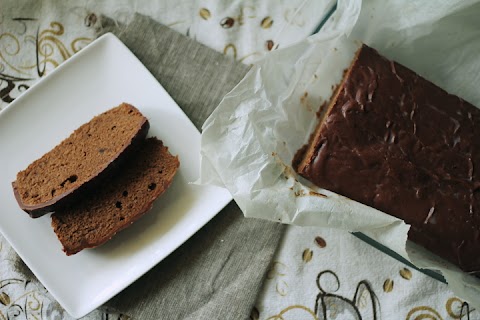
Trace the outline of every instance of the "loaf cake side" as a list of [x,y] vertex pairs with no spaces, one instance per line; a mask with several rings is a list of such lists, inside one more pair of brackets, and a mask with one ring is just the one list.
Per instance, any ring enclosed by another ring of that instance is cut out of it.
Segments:
[[480,272],[480,177],[480,119],[480,110],[458,97],[446,92],[402,65],[385,58],[364,44],[353,61],[324,120],[320,123],[297,169],[300,174],[318,186],[335,192],[404,220],[411,225],[409,239],[458,266],[465,271],[475,274]]
[[124,103],[119,106],[109,110],[97,116],[77,129],[68,137],[50,151],[32,163],[24,170],[20,171],[12,184],[14,193],[19,206],[32,217],[36,218],[46,213],[51,212],[76,201],[89,191],[94,188],[96,183],[112,172],[131,153],[146,136],[149,128],[149,122],[136,108],[128,104]]
[[[362,50],[357,50],[355,54],[350,67],[346,70],[344,72],[343,78],[341,82],[335,89],[324,113],[319,119],[319,121],[315,130],[310,136],[308,143],[295,154],[292,165],[295,170],[300,173],[306,171],[309,166],[316,156],[319,148],[323,143],[324,139],[320,131],[323,130],[323,125],[329,114],[331,112],[335,105],[339,95],[342,91],[345,85],[346,80],[348,79],[353,69],[351,66],[356,62],[361,51]],[[318,118],[318,112],[317,115]]]
[[155,200],[169,187],[179,166],[179,158],[172,155],[159,139],[149,138],[144,140],[135,155],[123,165],[119,174],[104,182],[98,187],[98,191],[87,197],[83,201],[72,206],[58,211],[52,214],[52,226],[67,255],[72,255],[86,248],[97,247],[112,238],[116,233],[130,225],[150,210]]

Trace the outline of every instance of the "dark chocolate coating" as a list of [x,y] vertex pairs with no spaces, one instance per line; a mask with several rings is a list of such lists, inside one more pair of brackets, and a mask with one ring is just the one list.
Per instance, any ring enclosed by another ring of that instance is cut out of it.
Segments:
[[411,226],[409,239],[472,274],[480,272],[480,110],[458,97],[446,92],[400,64],[388,60],[369,47],[363,46],[346,79],[339,89],[337,99],[325,118],[319,131],[313,153],[307,153],[306,164],[299,173],[317,185],[402,219]]
[[135,152],[138,147],[145,138],[149,130],[150,126],[149,121],[145,119],[136,135],[132,138],[131,143],[121,150],[115,158],[105,169],[101,170],[90,180],[67,192],[53,198],[45,203],[37,205],[27,205],[23,203],[16,187],[15,182],[12,182],[12,185],[15,197],[21,209],[27,213],[33,218],[37,218],[47,214],[74,204],[85,196],[92,192],[95,192],[95,188],[99,185],[102,180],[107,179],[113,174],[115,174],[118,169],[129,156]]

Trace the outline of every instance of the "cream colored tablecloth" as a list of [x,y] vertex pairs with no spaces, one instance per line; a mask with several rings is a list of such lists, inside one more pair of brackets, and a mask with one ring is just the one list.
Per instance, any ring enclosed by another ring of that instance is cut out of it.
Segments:
[[[332,7],[333,1],[326,0],[310,1],[236,1],[231,3],[223,1],[104,1],[100,3],[89,1],[68,2],[46,1],[36,4],[38,8],[32,13],[30,1],[0,0],[0,108],[4,108],[30,86],[66,60],[94,39],[98,31],[98,20],[101,14],[109,15],[120,25],[128,25],[135,12],[142,13],[240,62],[249,64],[276,48],[290,45],[312,33]],[[323,319],[323,309],[330,319],[480,319],[480,312],[470,309],[468,305],[451,294],[446,285],[410,268],[364,243],[347,233],[326,229],[289,227],[266,276],[263,288],[251,313],[251,319]],[[38,282],[31,281],[34,277],[23,264],[19,263],[8,243],[0,238],[0,319],[19,317],[30,319],[64,319],[69,317],[61,307]],[[88,315],[85,319],[125,319],[130,316],[101,308]]]

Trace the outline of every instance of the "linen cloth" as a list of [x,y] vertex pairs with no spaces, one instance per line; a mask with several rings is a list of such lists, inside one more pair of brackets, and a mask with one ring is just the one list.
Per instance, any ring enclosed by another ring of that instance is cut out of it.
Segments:
[[[201,237],[217,230],[209,224],[191,239],[193,250],[180,248],[149,273],[100,309],[88,315],[85,319],[127,318],[150,319],[202,318],[211,319],[240,319],[250,313],[250,319],[324,319],[319,307],[322,301],[327,301],[328,319],[358,319],[348,313],[352,304],[356,306],[362,319],[373,319],[371,296],[376,297],[377,319],[414,319],[421,317],[431,319],[480,319],[480,314],[452,295],[445,285],[387,256],[346,233],[326,229],[289,227],[272,262],[261,290],[253,289],[244,297],[251,303],[260,290],[255,306],[251,311],[240,311],[241,296],[235,293],[232,286],[226,288],[225,278],[220,276],[221,289],[225,290],[226,303],[218,309],[222,291],[208,291],[201,285],[212,280],[217,270],[209,269],[210,259],[229,252],[223,244],[242,219],[238,211],[231,216],[219,215],[216,219],[230,227],[214,239],[202,244]],[[253,1],[233,1],[228,4],[220,1],[154,1],[114,1],[65,3],[58,1],[0,1],[0,109],[6,105],[39,79],[110,27],[126,42],[131,41],[137,45],[145,37],[143,33],[129,28],[143,21],[149,25],[154,20],[206,44],[219,52],[246,64],[252,63],[277,45],[281,48],[305,37],[314,30],[329,7],[330,2],[312,1],[266,1],[259,4]],[[5,318],[17,316],[42,319],[69,319],[67,315],[16,256],[2,237],[0,243],[0,311]],[[162,84],[199,127],[205,115],[198,106],[197,99],[204,99],[206,105],[213,109],[219,101],[207,95],[211,90],[220,96],[218,89],[225,82],[232,87],[242,77],[233,75],[247,71],[242,65],[218,64],[216,72],[225,71],[222,81],[201,91],[205,77],[196,78],[195,85],[188,85],[191,76],[202,74],[203,63],[217,63],[205,52],[200,63],[190,67],[190,75],[180,75],[175,72],[176,66],[171,61],[189,64],[191,60],[165,53],[163,62],[152,63],[154,57],[146,50],[137,50],[129,45],[153,73],[166,71],[169,75]],[[244,272],[237,278],[251,286],[261,272],[252,273]],[[193,287],[185,287],[180,283],[180,275],[196,281]],[[101,28],[101,13],[109,15],[113,24]],[[158,26],[168,40],[176,38],[168,29]],[[191,275],[181,269],[191,270],[197,265],[204,269]],[[184,295],[182,300],[172,300],[169,295],[180,292]],[[37,31],[42,44],[37,50],[34,44]],[[260,253],[266,253],[263,263],[268,260],[269,249],[259,247]],[[191,256],[203,248],[207,258]],[[259,233],[250,234],[249,239],[270,231],[261,229]],[[317,283],[317,277],[326,282],[321,291]],[[202,304],[202,299],[210,293],[210,304]],[[291,14],[301,6],[297,18],[291,20]],[[147,14],[152,20],[133,14],[136,12]],[[204,296],[194,296],[193,290],[200,290]],[[230,204],[227,210],[236,211],[236,206]],[[176,77],[182,77],[178,84],[172,83]],[[328,293],[340,299],[328,299]],[[234,19],[232,27],[224,28],[231,24],[229,17]],[[157,50],[164,42],[157,40]],[[194,96],[189,95],[181,90],[191,91]],[[168,298],[158,292],[168,292]],[[360,301],[354,302],[355,292]],[[230,257],[226,266],[233,263]],[[281,36],[290,32],[292,36]]]

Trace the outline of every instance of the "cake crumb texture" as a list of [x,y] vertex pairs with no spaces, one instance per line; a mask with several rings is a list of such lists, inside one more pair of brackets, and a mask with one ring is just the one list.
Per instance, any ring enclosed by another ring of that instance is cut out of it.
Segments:
[[[88,182],[106,168],[130,145],[143,126],[148,125],[147,119],[133,106],[124,103],[119,106],[109,110],[95,117],[75,130],[72,134],[53,149],[31,164],[24,170],[18,173],[14,185],[17,195],[17,199],[23,206],[36,206],[59,198]],[[148,129],[144,131],[145,136]]]
[[57,236],[62,244],[67,255],[72,255],[84,249],[98,246],[107,241],[119,231],[127,227],[149,210],[152,206],[154,201],[169,187],[179,166],[178,157],[171,155],[163,142],[155,138],[149,138],[143,141],[136,154],[123,164],[119,171],[112,179],[103,181],[96,191],[79,203],[64,210],[58,211],[52,215],[52,225]]

